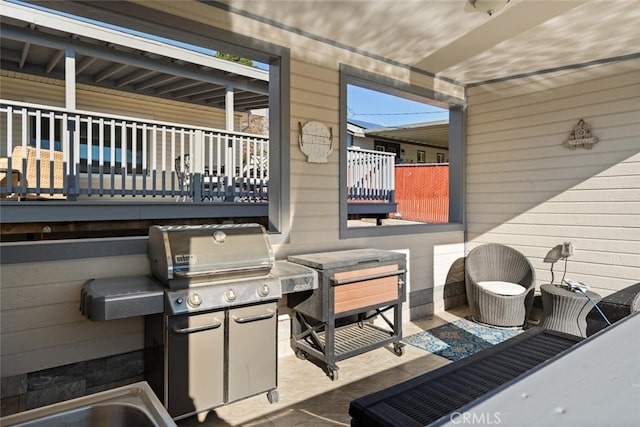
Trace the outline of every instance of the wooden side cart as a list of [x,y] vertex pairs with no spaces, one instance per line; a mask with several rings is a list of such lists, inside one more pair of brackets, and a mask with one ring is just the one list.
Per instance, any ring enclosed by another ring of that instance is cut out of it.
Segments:
[[[325,364],[328,376],[333,380],[339,379],[337,362],[392,343],[394,352],[399,356],[404,354],[402,340],[402,304],[405,299],[406,261],[404,254],[395,252],[372,249],[354,250],[319,253],[288,257],[289,261],[308,266],[318,271],[319,283],[318,289],[289,295],[288,305],[295,313],[291,342],[296,355],[303,359],[310,357]],[[374,317],[380,321],[374,323]]]

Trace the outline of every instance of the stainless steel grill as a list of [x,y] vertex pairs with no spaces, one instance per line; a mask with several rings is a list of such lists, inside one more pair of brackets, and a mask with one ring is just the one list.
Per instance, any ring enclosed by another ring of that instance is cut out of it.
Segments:
[[[270,403],[278,401],[277,382],[277,324],[278,300],[282,295],[282,277],[277,276],[276,262],[264,228],[258,224],[234,225],[150,227],[148,253],[153,276],[165,286],[165,309],[163,313],[146,317],[147,379],[175,420],[196,414],[202,419],[210,409],[247,397],[266,392]],[[296,287],[311,289],[315,278],[310,271],[293,279]]]
[[277,331],[278,301],[283,294],[310,291],[318,287],[318,273],[310,268],[285,261],[275,261],[266,231],[258,224],[240,225],[170,226],[164,227],[154,226],[149,229],[148,255],[153,276],[126,277],[88,280],[82,288],[79,310],[90,320],[105,320],[145,316],[145,361],[146,379],[173,418],[178,419],[197,413],[201,419],[211,408],[264,392],[271,403],[278,401],[277,384]]

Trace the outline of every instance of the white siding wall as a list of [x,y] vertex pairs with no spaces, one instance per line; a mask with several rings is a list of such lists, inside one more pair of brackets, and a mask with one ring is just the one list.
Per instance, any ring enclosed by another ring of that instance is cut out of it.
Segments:
[[[524,253],[536,267],[538,286],[551,280],[550,264],[541,261],[550,248],[565,241],[573,241],[574,255],[568,260],[567,277],[584,282],[603,295],[640,281],[640,61],[635,60],[474,88],[468,90],[467,191],[468,250],[481,243],[496,242],[510,245]],[[561,145],[581,118],[585,120],[599,141],[591,150],[580,148],[571,150]],[[556,281],[562,276],[563,262],[558,262],[554,268]]]
[[1,297],[0,308],[2,373],[3,377],[135,350],[143,348],[144,321],[142,317],[98,322],[86,320],[79,310],[81,287],[89,279],[149,274],[148,260],[145,253],[138,256],[114,257],[110,259],[100,258],[33,263],[3,264],[0,273],[0,284]]

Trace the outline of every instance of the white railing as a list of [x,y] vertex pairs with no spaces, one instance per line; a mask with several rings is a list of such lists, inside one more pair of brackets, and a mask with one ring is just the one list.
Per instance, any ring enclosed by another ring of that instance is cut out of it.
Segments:
[[0,168],[5,177],[0,184],[0,193],[6,198],[54,198],[70,200],[116,197],[128,199],[148,198],[200,202],[267,201],[269,141],[267,137],[237,132],[92,112],[61,109],[47,106],[2,100],[0,106],[0,154],[3,158]]
[[366,201],[394,203],[395,176],[395,154],[377,151],[363,149],[356,147],[348,147],[347,152],[347,175],[348,197],[348,201]]

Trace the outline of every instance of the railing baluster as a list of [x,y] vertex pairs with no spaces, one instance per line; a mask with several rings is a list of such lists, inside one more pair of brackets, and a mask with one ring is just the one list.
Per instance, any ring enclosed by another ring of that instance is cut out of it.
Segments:
[[[73,139],[70,146],[70,157],[73,161],[69,174],[73,185],[69,184],[70,189],[67,197],[71,200],[76,200],[77,196],[80,192],[80,159],[81,125],[80,116],[79,114],[75,114],[72,120],[73,132]],[[54,184],[52,180],[51,185],[53,191]]]
[[126,149],[127,145],[127,125],[125,121],[120,122],[121,136],[121,140],[120,147],[121,153],[120,157],[121,169],[121,187],[120,191],[121,197],[125,195],[126,184],[127,166],[127,153]]
[[41,138],[41,110],[36,110],[34,115],[36,132],[35,131],[36,147],[36,170],[35,189],[36,195],[39,195],[41,191],[41,169],[40,165],[41,157],[41,147],[42,143]]
[[[7,177],[6,194],[13,194],[15,190],[13,186],[13,171],[12,158],[13,148],[12,144],[13,128],[13,109],[11,106],[7,106],[6,115],[6,130],[7,134],[6,143],[7,165]],[[1,188],[0,192],[5,193]]]
[[87,119],[87,152],[86,156],[87,178],[87,194],[90,195],[92,194],[92,186],[93,164],[93,118],[89,116]]
[[175,163],[176,154],[175,147],[175,128],[171,128],[170,130],[171,142],[171,157],[172,161],[170,162],[171,164],[171,193],[174,194],[176,190],[175,185],[175,174],[176,176]]
[[162,126],[162,158],[161,162],[162,166],[162,196],[166,196],[166,169],[167,165],[166,156],[166,143],[167,139],[166,130],[166,126]]
[[157,187],[156,183],[157,175],[157,126],[152,124],[151,135],[151,173],[152,193],[152,197],[156,197]]
[[185,146],[185,136],[184,129],[180,129],[180,153],[179,170],[177,171],[179,178],[179,193],[181,197],[184,196],[184,178],[185,168],[184,164]]
[[98,143],[99,149],[98,169],[99,177],[99,195],[102,197],[104,194],[104,133],[105,135],[104,128],[105,124],[103,118],[99,118],[98,122],[99,130],[99,139]]
[[145,197],[147,193],[147,187],[148,171],[146,167],[147,163],[147,125],[143,123],[142,126],[142,144],[141,142],[142,150],[142,196]]
[[116,125],[115,120],[112,119],[110,122],[110,151],[109,149],[110,157],[110,195],[113,197],[115,194],[115,157],[116,152],[115,145],[115,139]]
[[26,195],[27,191],[27,178],[26,180],[27,162],[26,153],[28,130],[27,126],[28,118],[27,113],[27,109],[23,107],[22,112],[21,122],[22,128],[22,139],[21,144],[22,148],[21,159],[22,165],[21,169],[23,172],[23,178],[20,186],[21,188],[20,193]]
[[137,155],[137,144],[138,124],[134,122],[132,125],[132,132],[131,149],[132,157],[131,180],[131,193],[134,198],[136,194],[136,189]]

